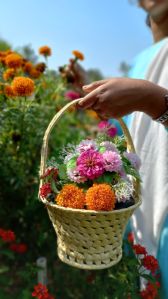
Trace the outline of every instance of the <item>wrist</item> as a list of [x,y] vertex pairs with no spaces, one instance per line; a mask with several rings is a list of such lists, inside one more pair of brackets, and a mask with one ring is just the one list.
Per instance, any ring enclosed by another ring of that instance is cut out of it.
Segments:
[[143,99],[143,103],[142,104],[143,106],[141,111],[145,112],[147,114],[154,120],[158,119],[159,117],[165,113],[168,109],[166,102],[165,96],[168,94],[168,92],[166,89],[154,84],[150,82],[148,82],[145,95]]

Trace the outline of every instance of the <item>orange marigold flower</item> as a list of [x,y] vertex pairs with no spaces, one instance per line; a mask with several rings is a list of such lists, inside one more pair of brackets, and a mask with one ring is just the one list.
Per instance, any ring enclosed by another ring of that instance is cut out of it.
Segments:
[[3,74],[3,79],[6,81],[10,80],[8,79],[13,79],[15,75],[15,69],[14,68],[10,68],[6,70]]
[[39,48],[39,54],[46,56],[51,56],[52,52],[50,47],[46,46],[43,46]]
[[85,204],[85,195],[83,191],[83,190],[76,186],[72,184],[66,184],[62,189],[56,198],[56,203],[61,206],[66,207],[77,209],[83,209]]
[[79,52],[78,50],[74,50],[73,52],[72,50],[72,53],[76,58],[80,60],[84,60],[84,56],[83,53]]
[[10,68],[18,68],[22,66],[22,58],[23,60],[22,56],[16,53],[14,53],[7,55],[7,56],[5,60],[6,65]]
[[15,95],[18,96],[28,96],[32,95],[32,94],[34,91],[34,81],[29,78],[25,77],[15,77],[13,81],[12,82],[12,88],[14,92]]
[[35,65],[35,69],[40,72],[43,73],[44,72],[46,68],[46,64],[44,63],[39,63]]
[[8,97],[14,97],[15,95],[13,89],[10,85],[6,85],[4,91],[5,95]]
[[114,209],[116,200],[115,194],[110,185],[109,185],[105,183],[101,183],[103,184],[95,184],[87,190],[86,195],[86,204],[88,209],[92,210],[96,210],[101,211],[99,210],[109,211]]
[[25,63],[23,67],[23,70],[24,72],[29,74],[31,70],[33,67],[33,66],[32,62],[29,61]]
[[41,76],[41,72],[39,71],[34,67],[30,70],[29,74],[31,78],[36,79],[37,79]]

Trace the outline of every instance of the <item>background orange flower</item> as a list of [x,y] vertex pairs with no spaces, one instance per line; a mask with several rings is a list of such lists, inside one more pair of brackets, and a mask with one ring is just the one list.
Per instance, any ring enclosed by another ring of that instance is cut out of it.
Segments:
[[73,52],[72,50],[72,53],[76,58],[80,60],[84,60],[84,56],[83,53],[82,53],[79,51],[78,50],[74,50]]
[[7,56],[5,60],[6,65],[10,68],[18,68],[22,66],[22,62],[23,60],[22,56],[16,53],[14,53],[7,55]]
[[39,54],[46,56],[51,56],[52,52],[50,47],[46,46],[43,46],[39,48]]
[[28,96],[32,95],[32,94],[34,91],[34,81],[29,78],[25,77],[15,77],[13,81],[12,82],[12,88],[14,92],[15,95],[18,96]]

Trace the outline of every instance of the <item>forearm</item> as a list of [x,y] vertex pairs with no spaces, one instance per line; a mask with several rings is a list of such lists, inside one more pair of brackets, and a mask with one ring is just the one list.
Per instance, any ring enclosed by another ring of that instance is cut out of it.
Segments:
[[[165,98],[165,95],[168,95],[168,90],[164,88],[150,82],[149,81],[141,80],[141,83],[139,83],[143,86],[144,84],[144,94],[143,99],[140,103],[140,110],[148,114],[154,120],[155,120],[165,113],[167,110],[168,112],[168,105]],[[163,125],[168,126],[168,119],[167,121],[163,123]]]

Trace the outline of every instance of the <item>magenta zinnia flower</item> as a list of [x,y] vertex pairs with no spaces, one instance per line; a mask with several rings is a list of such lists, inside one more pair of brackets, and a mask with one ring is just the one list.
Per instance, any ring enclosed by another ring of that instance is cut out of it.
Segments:
[[67,91],[64,95],[68,100],[74,100],[80,98],[80,94],[78,92],[71,90]]
[[107,135],[111,137],[115,137],[117,133],[117,128],[112,124],[105,120],[106,121],[101,121],[98,125],[98,127],[100,131],[104,131]]
[[107,131],[107,135],[113,138],[114,137],[117,135],[117,128],[115,126],[111,126]]
[[109,151],[107,151],[102,154],[104,161],[104,167],[106,171],[115,172],[119,172],[117,171],[121,170],[122,164],[122,162],[119,154],[115,152]]
[[79,171],[80,175],[89,178],[87,179],[92,179],[92,180],[102,175],[104,171],[104,161],[102,155],[98,152],[92,149],[89,149],[82,153],[81,154],[78,158],[77,161],[77,170]]

